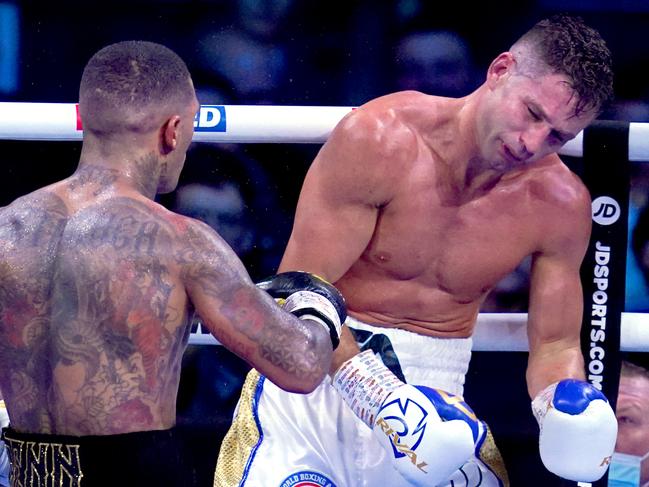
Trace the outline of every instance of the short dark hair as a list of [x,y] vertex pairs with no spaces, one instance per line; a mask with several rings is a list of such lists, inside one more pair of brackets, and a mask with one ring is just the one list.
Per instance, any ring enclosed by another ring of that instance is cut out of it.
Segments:
[[623,360],[621,363],[621,376],[630,377],[642,377],[649,381],[649,370],[641,366],[628,361]]
[[611,52],[599,32],[585,24],[581,18],[562,14],[558,14],[537,23],[514,44],[524,44],[530,47],[534,55],[554,73],[564,74],[570,81],[572,88],[578,96],[575,112],[576,116],[583,112],[594,111],[598,114],[613,97],[613,76]]
[[123,41],[105,47],[92,56],[84,69],[79,90],[79,102],[80,114],[85,130],[108,132],[123,130],[146,130],[150,121],[145,118],[165,107],[178,107],[182,104],[190,103],[194,95],[190,74],[184,61],[172,50],[160,44],[144,41]]

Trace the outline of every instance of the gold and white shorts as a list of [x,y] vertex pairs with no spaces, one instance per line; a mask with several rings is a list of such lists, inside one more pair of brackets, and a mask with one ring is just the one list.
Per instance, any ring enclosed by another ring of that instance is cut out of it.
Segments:
[[[285,392],[253,369],[246,379],[232,425],[222,444],[215,475],[215,487],[294,487],[309,486],[332,487],[373,487],[377,485],[394,486],[404,485],[405,481],[391,465],[386,453],[365,424],[359,420],[331,385],[329,377],[314,391],[305,395]],[[464,380],[471,356],[471,339],[443,339],[424,336],[406,331],[372,326],[349,318],[347,322],[362,350],[370,348],[378,353],[389,368],[408,383],[441,389],[462,396]],[[509,485],[502,460],[490,433],[479,449],[479,454],[470,460],[448,480],[448,487],[499,487]]]

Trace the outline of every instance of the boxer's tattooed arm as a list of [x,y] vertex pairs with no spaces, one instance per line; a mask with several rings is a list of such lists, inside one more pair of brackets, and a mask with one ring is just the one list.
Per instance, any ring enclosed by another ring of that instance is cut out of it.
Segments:
[[[206,323],[220,321],[209,317],[216,315],[227,322],[218,335],[218,339],[226,346],[248,360],[254,362],[256,356],[260,356],[275,366],[298,377],[309,378],[319,375],[318,356],[307,344],[308,325],[304,324],[299,331],[295,329],[295,322],[268,301],[263,298],[249,280],[241,263],[232,251],[198,228],[190,227],[175,257],[184,269],[183,277],[192,294],[208,298],[199,300],[215,308],[196,310]],[[325,341],[323,345],[323,352],[329,344]],[[251,341],[255,347],[246,346]]]

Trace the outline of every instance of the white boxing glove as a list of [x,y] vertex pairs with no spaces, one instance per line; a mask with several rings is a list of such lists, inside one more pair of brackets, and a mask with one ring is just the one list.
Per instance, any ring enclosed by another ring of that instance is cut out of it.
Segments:
[[617,435],[617,420],[614,412],[605,396],[588,382],[574,379],[566,379],[549,386],[538,394],[532,402],[532,409],[540,427],[539,449],[541,458],[546,468],[553,473],[563,478],[579,482],[592,482],[601,478],[607,470],[615,446]]
[[486,433],[486,429],[460,397],[443,391],[422,386],[413,386],[402,382],[389,370],[371,350],[367,350],[344,363],[333,377],[333,385],[358,417],[370,427],[382,446],[388,453],[394,467],[411,484],[417,486],[435,486],[444,481],[473,455],[476,445]]

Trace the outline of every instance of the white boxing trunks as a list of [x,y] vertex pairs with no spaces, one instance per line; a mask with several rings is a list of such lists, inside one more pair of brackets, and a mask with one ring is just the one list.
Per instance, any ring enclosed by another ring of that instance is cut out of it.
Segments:
[[[215,487],[348,487],[402,486],[408,484],[393,467],[370,429],[350,409],[332,386],[329,376],[313,393],[303,395],[285,392],[252,369],[246,380],[232,425],[222,444],[215,474]],[[399,329],[375,327],[349,317],[346,322],[362,350],[371,349],[381,356],[384,363],[405,382],[441,389],[461,396],[471,354],[471,339],[442,339],[424,336]],[[450,487],[498,487],[508,485],[504,464],[489,434],[480,451],[479,458],[472,458],[443,485]]]

